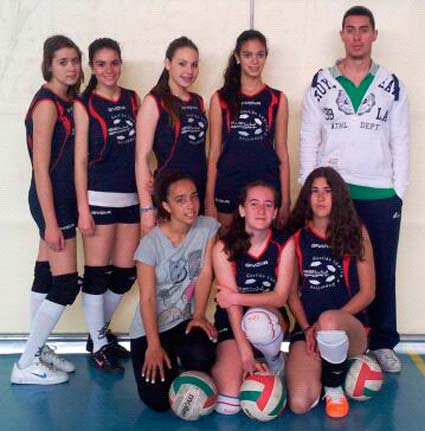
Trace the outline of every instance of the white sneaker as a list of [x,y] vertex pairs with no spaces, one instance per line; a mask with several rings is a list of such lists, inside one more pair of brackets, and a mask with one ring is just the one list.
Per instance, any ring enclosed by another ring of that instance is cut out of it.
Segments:
[[74,364],[55,353],[56,347],[51,348],[46,343],[41,350],[40,356],[40,360],[46,364],[60,371],[69,373],[74,372],[76,368]]
[[21,369],[16,362],[13,367],[12,373],[10,379],[11,383],[16,384],[25,384],[48,385],[58,384],[67,382],[69,378],[68,374],[62,371],[56,370],[41,362],[38,355],[30,366]]
[[401,362],[393,350],[388,348],[381,348],[383,349],[371,350],[381,367],[384,372],[393,373],[399,373],[401,370]]

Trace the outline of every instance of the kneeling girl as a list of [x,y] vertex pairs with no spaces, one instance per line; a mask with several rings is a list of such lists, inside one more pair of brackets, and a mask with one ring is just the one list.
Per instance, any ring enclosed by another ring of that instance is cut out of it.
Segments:
[[310,175],[302,188],[289,222],[289,228],[300,228],[294,236],[298,266],[301,274],[300,289],[291,289],[288,304],[297,322],[292,335],[287,367],[288,400],[293,413],[305,413],[318,403],[323,385],[326,402],[326,411],[329,417],[343,417],[348,413],[349,407],[341,386],[344,378],[344,371],[347,357],[364,353],[367,347],[366,320],[365,309],[374,298],[374,270],[372,249],[367,231],[359,222],[344,182],[340,175],[331,167],[316,168]]
[[135,254],[140,294],[140,303],[137,309],[130,329],[131,351],[135,377],[140,397],[147,406],[157,411],[169,410],[168,391],[172,382],[179,372],[179,368],[208,372],[214,363],[216,330],[205,318],[205,313],[212,282],[212,269],[211,256],[216,234],[219,224],[214,218],[198,216],[200,204],[196,187],[194,181],[185,174],[169,172],[158,177],[154,186],[160,224],[150,231],[140,242]]
[[253,351],[258,350],[263,356],[270,372],[281,375],[283,370],[283,357],[280,351],[282,341],[287,325],[286,314],[282,308],[286,302],[295,269],[295,261],[294,246],[288,235],[270,228],[278,213],[277,194],[274,188],[262,181],[248,184],[243,191],[238,209],[229,230],[217,244],[214,249],[213,260],[218,286],[217,300],[218,304],[214,320],[218,331],[217,361],[212,371],[219,393],[216,411],[223,414],[235,414],[240,410],[239,399],[239,392],[243,377],[247,373],[265,370],[264,366],[259,363]]

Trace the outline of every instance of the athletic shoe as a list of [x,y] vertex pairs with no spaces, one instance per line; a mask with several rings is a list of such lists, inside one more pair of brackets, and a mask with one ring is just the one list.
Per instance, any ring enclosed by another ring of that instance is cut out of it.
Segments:
[[[106,336],[111,348],[111,353],[118,359],[130,359],[130,352],[118,343],[118,340],[116,335],[112,333],[112,331],[108,329]],[[86,345],[86,350],[91,353],[93,352],[93,342],[89,334]]]
[[329,417],[336,418],[340,418],[344,417],[348,414],[349,410],[349,405],[346,397],[341,386],[337,387],[324,387],[325,394],[324,397],[326,401],[326,412]]
[[14,384],[24,384],[47,385],[59,384],[67,382],[69,379],[68,373],[55,369],[40,361],[40,357],[36,356],[32,364],[24,368],[20,368],[17,363],[14,364],[10,380]]
[[98,351],[92,354],[91,360],[94,366],[99,369],[103,370],[107,372],[120,373],[124,372],[124,368],[120,364],[116,358],[111,351],[110,344],[104,346]]
[[372,350],[372,352],[384,372],[391,373],[400,373],[401,369],[401,362],[393,350],[388,348],[381,348],[383,349]]
[[93,347],[94,347],[92,338],[91,337],[89,333],[86,344],[86,351],[90,353],[93,353]]
[[108,330],[106,335],[110,346],[111,352],[116,358],[121,360],[130,358],[130,352],[125,348],[118,343],[118,339],[116,335],[114,334],[109,330]]
[[51,348],[47,344],[43,346],[40,355],[40,360],[44,363],[51,366],[51,367],[64,372],[70,373],[75,371],[75,365],[70,361],[63,358],[55,353],[56,347]]

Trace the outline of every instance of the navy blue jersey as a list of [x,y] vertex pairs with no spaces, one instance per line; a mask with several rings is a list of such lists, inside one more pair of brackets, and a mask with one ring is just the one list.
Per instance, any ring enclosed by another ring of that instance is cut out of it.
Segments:
[[[328,241],[317,233],[313,231],[311,227],[307,227],[300,230],[294,235],[298,262],[301,276],[301,300],[309,324],[314,324],[322,312],[332,309],[341,309],[359,290],[359,283],[356,259],[346,255],[342,258],[336,258],[331,251]],[[366,313],[362,312],[355,316],[364,324],[366,323]]]
[[[51,101],[56,108],[57,114],[57,119],[54,128],[51,141],[51,153],[49,170],[52,187],[54,206],[76,202],[76,197],[73,178],[74,176],[74,128],[72,108],[73,108],[72,101],[66,100],[57,95],[45,86],[42,86],[35,95],[31,103],[25,118],[27,145],[31,161],[33,161],[33,121],[32,114],[38,103],[47,100]],[[29,194],[30,201],[34,203],[38,203],[38,198],[35,185],[34,174],[33,170]]]
[[203,99],[198,95],[194,93],[190,93],[190,100],[184,101],[175,97],[179,112],[178,118],[172,127],[170,116],[164,106],[163,102],[155,95],[151,93],[157,104],[159,114],[159,118],[155,133],[153,145],[153,150],[157,160],[158,168],[157,172],[168,170],[180,171],[189,174],[196,182],[196,183],[205,187],[206,177],[206,153],[205,146],[208,124],[204,109]]
[[[251,171],[255,172],[256,179],[267,180],[260,174],[263,173],[267,176],[273,174],[279,178],[279,166],[280,162],[276,154],[274,145],[276,118],[282,93],[265,85],[260,92],[252,96],[241,95],[240,111],[236,118],[232,118],[230,111],[225,101],[219,99],[222,112],[222,134],[223,150],[218,162],[218,170],[219,174],[247,175]],[[253,181],[252,177],[246,180]]]
[[270,230],[266,243],[264,248],[258,256],[254,256],[248,253],[238,258],[233,264],[237,286],[240,293],[260,293],[270,291],[274,289],[277,280],[278,268],[281,252],[285,244],[289,237],[284,231]]
[[105,192],[126,193],[133,193],[137,192],[135,176],[135,155],[136,133],[135,127],[138,101],[134,91],[121,88],[119,100],[113,101],[105,98],[93,92],[87,96],[83,96],[78,100],[85,108],[89,117],[89,145],[88,190]]

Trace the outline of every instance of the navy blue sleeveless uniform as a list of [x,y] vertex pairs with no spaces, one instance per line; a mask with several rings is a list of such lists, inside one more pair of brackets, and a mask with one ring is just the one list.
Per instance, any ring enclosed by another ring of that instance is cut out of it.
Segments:
[[[85,109],[89,117],[88,158],[88,191],[116,193],[137,193],[135,174],[136,117],[138,106],[137,94],[133,91],[121,87],[119,100],[115,101],[100,96],[94,91],[88,95],[84,95],[78,99]],[[139,222],[139,206],[135,204],[124,208],[118,205],[113,207],[93,205],[89,201],[91,212],[96,224],[129,223]]]
[[[31,161],[33,163],[33,111],[40,102],[48,100],[54,104],[57,112],[57,119],[54,128],[51,141],[51,152],[49,170],[53,196],[53,202],[58,225],[63,233],[65,239],[74,238],[76,233],[77,213],[76,196],[73,177],[74,177],[74,128],[72,108],[72,101],[61,98],[45,86],[42,86],[33,98],[25,118],[27,145]],[[37,193],[33,169],[31,182],[28,196],[31,213],[39,229],[40,237],[44,239],[45,224]]]
[[206,116],[202,97],[194,93],[190,93],[190,99],[186,102],[174,96],[179,112],[178,118],[172,127],[170,117],[161,99],[156,95],[151,93],[155,100],[159,111],[159,118],[155,133],[153,145],[153,150],[157,160],[157,174],[169,170],[182,172],[187,174],[192,177],[196,184],[200,200],[201,205],[203,205],[205,195],[207,166],[206,163],[206,152],[205,147],[208,124]]
[[[300,293],[303,306],[309,325],[314,324],[322,312],[332,309],[341,309],[359,290],[359,282],[356,259],[346,255],[342,258],[336,258],[331,251],[328,241],[317,233],[309,226],[298,231],[294,236],[298,263],[301,276],[301,286]],[[366,312],[362,311],[355,316],[365,325],[367,324]],[[301,328],[297,324],[294,330],[294,335],[299,334]]]
[[[232,262],[236,281],[239,293],[261,293],[273,290],[277,281],[277,275],[281,252],[290,236],[284,231],[278,231],[273,229],[269,231],[269,235],[265,246],[263,250],[258,256],[254,256],[248,253],[240,257],[235,261]],[[222,341],[234,338],[227,312],[227,311],[217,305],[215,316],[215,325],[218,331],[218,341]],[[284,308],[280,309],[286,321],[287,316]],[[249,309],[244,306],[244,312]]]
[[260,92],[252,96],[241,95],[241,107],[236,119],[231,119],[231,114],[226,102],[220,99],[220,103],[222,114],[222,151],[217,166],[217,175],[215,191],[215,202],[219,212],[230,213],[236,209],[238,196],[245,185],[253,181],[262,180],[274,186],[280,194],[280,177],[279,168],[280,162],[275,151],[274,139],[275,135],[276,117],[282,93],[265,85]]

